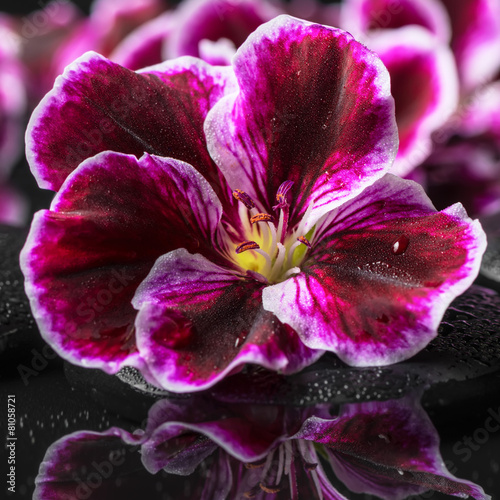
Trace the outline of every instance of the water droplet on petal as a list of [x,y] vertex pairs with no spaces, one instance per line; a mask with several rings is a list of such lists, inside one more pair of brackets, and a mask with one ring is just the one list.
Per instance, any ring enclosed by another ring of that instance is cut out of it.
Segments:
[[397,255],[401,255],[407,250],[409,243],[409,238],[404,235],[402,235],[393,243],[392,248],[392,250],[393,254]]

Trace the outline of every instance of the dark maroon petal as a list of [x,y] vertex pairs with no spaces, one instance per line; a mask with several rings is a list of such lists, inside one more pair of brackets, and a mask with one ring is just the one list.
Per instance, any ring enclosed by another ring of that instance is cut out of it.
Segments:
[[247,37],[259,26],[280,13],[277,9],[272,8],[270,4],[262,0],[240,0],[236,1],[228,0],[189,0],[182,3],[177,14],[177,28],[172,34],[167,44],[167,57],[173,58],[185,55],[201,57],[200,48],[200,42],[204,40],[217,41],[221,39],[226,39],[232,42],[236,48],[243,44]]
[[273,315],[262,310],[261,297],[262,284],[238,275],[231,271],[216,265],[200,255],[191,255],[183,248],[160,257],[137,291],[133,304],[139,311],[136,323],[138,347],[150,370],[165,389],[177,392],[201,390],[211,386],[246,363],[252,363],[287,373],[297,371],[316,360],[323,353],[305,348],[292,329],[281,324]]
[[500,51],[500,6],[496,0],[441,0],[447,10],[451,20],[452,32],[451,45],[457,61],[461,80],[465,91],[472,91],[474,87],[486,84],[500,69],[500,59],[498,55]]
[[264,308],[272,312],[283,322],[293,327],[308,347],[334,351],[343,361],[356,366],[383,365],[407,359],[425,346],[437,333],[437,328],[446,309],[452,300],[467,289],[477,275],[486,240],[479,222],[470,220],[460,205],[455,205],[441,212],[435,212],[420,185],[388,175],[331,215],[325,223],[328,229],[318,231],[312,250],[301,267],[301,273],[263,291]]
[[452,52],[447,46],[439,42],[425,29],[415,26],[411,26],[393,30],[386,30],[370,37],[370,46],[379,56],[388,69],[391,79],[391,92],[395,99],[396,117],[399,134],[399,150],[391,172],[404,177],[416,166],[422,163],[432,150],[431,134],[444,124],[455,110],[458,103],[458,77]]
[[144,365],[136,349],[134,327],[136,313],[130,302],[139,283],[144,279],[159,255],[180,246],[212,255],[214,234],[221,215],[220,204],[206,181],[190,166],[179,161],[145,155],[138,161],[134,156],[105,152],[84,162],[68,179],[54,200],[51,209],[37,213],[20,259],[33,312],[43,336],[61,356],[78,365],[102,368],[109,373],[116,373],[125,363],[143,369]]
[[[34,500],[76,500],[86,498],[90,498],[98,500],[106,500],[114,497],[117,492],[117,479],[126,484],[130,481],[128,475],[134,470],[141,469],[139,447],[144,438],[140,435],[133,435],[119,428],[112,428],[102,433],[87,431],[78,432],[68,435],[57,441],[49,447],[40,466],[39,472],[35,480]],[[122,498],[129,498],[126,493]]]
[[357,42],[346,32],[325,26],[315,25],[286,16],[280,16],[257,29],[238,51],[233,63],[241,92],[223,98],[209,113],[205,125],[209,149],[232,189],[241,189],[249,194],[264,212],[270,213],[279,186],[286,181],[294,181],[294,186],[288,196],[291,207],[291,225],[297,224],[297,217],[312,204],[311,224],[322,215],[358,193],[381,176],[392,164],[397,149],[397,133],[387,71],[376,55]]
[[387,500],[398,500],[429,490],[439,491],[451,495],[463,497],[468,495],[478,500],[485,500],[489,499],[481,487],[473,483],[454,477],[445,467],[439,451],[439,437],[429,418],[414,397],[408,397],[400,400],[346,405],[337,419],[330,421],[312,417],[305,422],[303,427],[294,438],[305,439],[324,445],[335,473],[349,489],[357,493],[363,492],[376,495]]
[[375,30],[392,29],[410,25],[422,26],[428,30],[442,42],[449,42],[450,32],[449,20],[445,10],[439,0],[347,0],[342,4],[340,26],[349,31],[355,36],[361,38],[370,32]]
[[181,59],[160,65],[140,74],[128,70],[94,53],[87,53],[69,66],[57,80],[54,88],[42,101],[33,114],[27,132],[27,155],[33,172],[41,187],[58,190],[68,175],[84,160],[100,152],[108,150],[140,156],[146,153],[175,158],[192,164],[215,186],[220,185],[218,172],[207,151],[203,129],[203,122],[209,110],[232,86],[231,68],[215,68],[195,59]]
[[161,63],[165,60],[163,47],[171,32],[176,21],[176,17],[170,11],[144,24],[127,36],[113,51],[110,55],[109,59],[131,70],[136,70]]

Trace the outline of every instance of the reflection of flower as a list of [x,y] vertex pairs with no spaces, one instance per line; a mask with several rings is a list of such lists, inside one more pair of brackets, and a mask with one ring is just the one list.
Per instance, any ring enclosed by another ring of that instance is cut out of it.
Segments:
[[[50,447],[40,468],[34,498],[38,500],[50,498],[77,498],[76,491],[92,490],[93,498],[112,498],[116,477],[123,477],[127,466],[126,459],[135,459],[135,452],[126,452],[126,445],[139,446],[144,467],[153,474],[163,470],[166,491],[176,491],[176,498],[225,499],[255,498],[298,499],[345,499],[332,485],[330,479],[332,471],[351,491],[376,495],[387,500],[398,499],[432,490],[456,496],[489,499],[480,486],[454,477],[445,469],[439,451],[439,438],[429,419],[418,403],[411,397],[395,401],[344,405],[338,416],[332,416],[327,405],[306,408],[218,403],[202,395],[185,400],[161,400],[150,409],[146,430],[133,435],[116,428],[103,433],[78,432],[63,438]],[[171,485],[176,475],[187,476],[185,492],[173,490]]]
[[[353,365],[391,364],[413,355],[430,341],[449,302],[473,282],[485,244],[483,230],[456,205],[438,214],[416,184],[385,174],[396,153],[396,133],[387,73],[378,58],[344,32],[282,16],[258,29],[239,50],[232,67],[213,67],[193,58],[178,59],[136,74],[91,53],[70,66],[35,112],[28,131],[28,156],[41,186],[59,190],[51,209],[37,214],[22,259],[27,291],[43,336],[69,361],[114,373],[127,364],[140,368],[151,382],[173,391],[201,390],[250,362],[287,373],[299,370],[329,349]],[[287,118],[286,128],[277,117]]]

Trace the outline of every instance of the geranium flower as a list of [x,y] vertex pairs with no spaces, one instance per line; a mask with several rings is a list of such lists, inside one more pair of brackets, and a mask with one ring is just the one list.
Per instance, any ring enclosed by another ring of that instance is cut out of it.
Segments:
[[83,23],[83,14],[72,2],[63,0],[51,0],[40,6],[41,8],[32,12],[15,23],[16,34],[21,42],[21,57],[26,69],[26,81],[28,90],[30,110],[34,108],[40,100],[52,87],[55,79],[61,73],[54,66],[58,66],[56,54],[71,36],[72,31]]
[[169,59],[187,55],[198,57],[212,64],[229,64],[236,50],[257,27],[285,11],[265,0],[188,0],[182,3],[175,9],[145,24],[129,35],[115,50],[109,58],[126,67],[134,70]]
[[164,7],[163,0],[129,0],[125,2],[118,0],[94,0],[90,7],[90,14],[86,16],[73,4],[66,0],[52,0],[43,5],[41,9],[20,20],[18,29],[23,41],[23,58],[31,74],[30,88],[34,107],[53,85],[55,79],[69,63],[89,50],[94,50],[108,56],[123,39],[137,27],[160,14]]
[[425,160],[432,150],[432,134],[445,124],[457,107],[459,94],[459,82],[453,54],[446,44],[440,42],[427,30],[418,26],[407,26],[396,29],[379,30],[369,38],[368,46],[377,53],[388,70],[391,78],[391,92],[395,99],[396,119],[399,135],[399,150],[391,173],[404,177]]
[[452,36],[450,43],[456,59],[463,92],[465,94],[477,87],[488,83],[500,69],[500,5],[494,0],[441,0],[447,11],[450,21]]
[[466,106],[458,110],[448,123],[436,134],[433,153],[421,166],[417,174],[432,200],[438,208],[460,201],[471,215],[478,217],[486,217],[500,213],[500,82],[495,82],[474,94]]
[[396,2],[389,0],[345,0],[342,5],[340,26],[352,32],[355,36],[362,37],[368,36],[378,30],[413,25],[418,25],[427,29],[436,36],[439,41],[450,44],[456,59],[463,92],[468,93],[476,87],[484,84],[491,80],[500,68],[500,7],[495,0],[400,0]]
[[189,0],[181,2],[178,7],[142,25],[119,44],[108,58],[127,68],[135,70],[170,59],[187,55],[198,57],[212,64],[230,64],[236,50],[258,26],[281,14],[288,14],[319,23],[334,26],[338,25],[339,5],[325,5],[313,0],[298,0],[290,2],[271,2],[267,0]]
[[[439,439],[435,428],[414,397],[393,401],[343,405],[339,415],[331,415],[328,404],[303,408],[246,404],[221,404],[205,396],[184,400],[161,400],[151,408],[145,431],[132,434],[116,427],[102,433],[82,431],[63,437],[48,449],[36,480],[34,499],[63,498],[78,498],[86,493],[96,499],[112,497],[118,492],[126,498],[133,497],[134,485],[131,470],[141,468],[137,462],[139,446],[142,464],[151,474],[164,473],[154,481],[166,491],[175,491],[179,498],[190,498],[228,500],[244,498],[312,500],[317,499],[346,500],[331,484],[332,471],[352,492],[372,494],[387,500],[401,499],[431,490],[463,498],[490,499],[479,485],[455,477],[448,472],[439,453]],[[117,488],[117,478],[128,487],[123,493]],[[139,481],[144,489],[149,480],[142,474]]]
[[214,67],[194,58],[181,58],[135,73],[92,53],[71,64],[32,116],[27,136],[29,164],[42,187],[59,190],[50,209],[36,214],[21,260],[28,295],[43,337],[65,358],[74,363],[115,373],[126,364],[141,369],[150,382],[174,391],[202,390],[250,362],[285,373],[297,371],[330,349],[348,363],[358,366],[393,363],[412,356],[434,338],[440,319],[452,299],[470,285],[477,273],[486,240],[478,222],[472,222],[458,204],[438,213],[417,184],[386,174],[397,151],[397,133],[387,71],[376,55],[343,31],[281,16],[259,28],[239,49],[231,67]]
[[[389,29],[373,31],[367,42],[369,47],[379,55],[390,72],[392,91],[396,104],[396,117],[399,133],[399,151],[391,172],[402,177],[406,176],[429,155],[432,147],[431,134],[445,123],[457,106],[458,100],[458,77],[452,52],[445,41],[437,41],[433,33],[418,26],[405,26],[400,29]],[[229,64],[238,46],[257,26],[276,15],[277,7],[273,8],[266,2],[219,0],[192,0],[182,3],[180,8],[144,25],[129,36],[109,58],[130,69],[137,69],[167,59],[185,55],[197,56],[212,64]],[[314,1],[306,2],[291,3],[289,8],[328,21],[321,23],[334,25],[338,21],[334,15],[340,5],[335,5],[333,12],[317,5]],[[421,5],[422,12],[433,20],[432,14]],[[354,19],[347,6],[343,6],[349,12],[345,17],[350,20]],[[437,6],[440,13],[446,18],[445,10]],[[398,12],[403,11],[403,6],[398,6]]]
[[396,2],[392,0],[344,0],[341,5],[340,20],[340,26],[349,31],[355,36],[363,39],[380,30],[391,29],[396,29],[404,26],[415,25],[425,28],[435,36],[441,42],[448,43],[451,35],[450,23],[446,10],[440,0],[400,0]]

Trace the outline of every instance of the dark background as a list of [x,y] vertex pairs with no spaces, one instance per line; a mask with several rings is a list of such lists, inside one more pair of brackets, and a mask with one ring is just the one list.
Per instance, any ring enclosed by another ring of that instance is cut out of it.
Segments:
[[[71,432],[84,429],[103,430],[114,424],[133,431],[146,415],[148,400],[121,386],[107,385],[93,374],[83,375],[73,372],[71,377],[67,377],[60,359],[42,354],[45,345],[29,320],[26,304],[22,305],[22,299],[16,298],[26,316],[26,321],[20,325],[12,318],[11,331],[19,326],[18,336],[21,340],[7,357],[4,352],[0,357],[0,393],[2,404],[0,422],[0,434],[4,435],[6,394],[16,394],[17,435],[18,439],[17,494],[8,498],[31,499],[38,467],[48,446],[57,439]],[[484,377],[464,383],[450,383],[433,388],[424,395],[423,403],[440,434],[442,442],[441,449],[447,464],[457,476],[478,482],[494,498],[500,498],[500,432],[491,435],[489,440],[474,451],[470,460],[464,461],[453,452],[453,446],[466,436],[471,436],[476,429],[483,427],[489,409],[499,410],[500,377],[496,375]],[[124,500],[135,498],[178,500],[174,490],[166,491],[168,483],[165,479],[159,492],[159,477],[152,478],[142,470],[132,476],[128,491],[121,491],[117,498]],[[31,176],[27,176],[25,160],[21,159],[13,173],[12,181],[21,191],[33,193],[31,211],[47,207],[53,194],[39,190]],[[0,11],[22,16],[47,4],[42,0],[4,1],[0,2]],[[14,253],[18,252],[25,234],[21,231],[15,237]],[[85,12],[89,12],[90,0],[73,0]],[[22,378],[19,366],[33,370],[34,374]],[[341,485],[335,484],[349,498],[369,498],[364,496],[350,495]],[[435,494],[421,498],[441,499],[450,497]],[[16,268],[12,280],[23,279]],[[1,462],[2,479],[6,460],[2,454]],[[0,254],[1,262],[5,263],[5,254]],[[5,490],[2,482],[0,498]],[[0,239],[7,233],[0,231]],[[169,5],[178,3],[170,0]],[[21,281],[16,286],[21,287]]]

